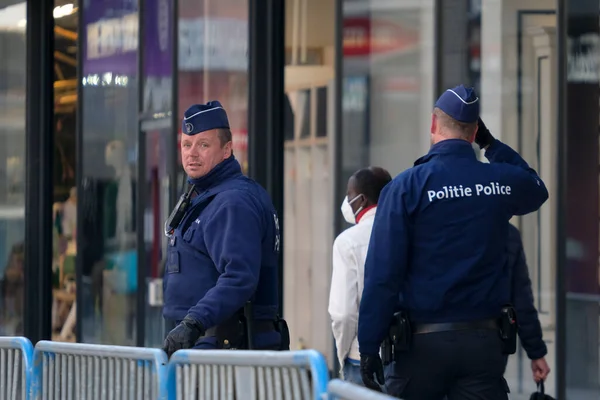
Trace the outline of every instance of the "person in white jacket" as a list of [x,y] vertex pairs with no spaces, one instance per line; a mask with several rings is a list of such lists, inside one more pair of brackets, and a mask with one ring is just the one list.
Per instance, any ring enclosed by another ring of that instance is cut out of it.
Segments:
[[355,172],[349,179],[347,186],[347,195],[342,203],[341,210],[346,221],[353,225],[338,235],[333,244],[333,268],[328,311],[332,320],[332,328],[337,350],[337,356],[341,366],[343,379],[356,384],[363,385],[360,373],[360,357],[357,338],[358,318],[358,312],[364,284],[364,266],[377,204],[381,191],[392,179],[388,171],[379,167],[369,167]]

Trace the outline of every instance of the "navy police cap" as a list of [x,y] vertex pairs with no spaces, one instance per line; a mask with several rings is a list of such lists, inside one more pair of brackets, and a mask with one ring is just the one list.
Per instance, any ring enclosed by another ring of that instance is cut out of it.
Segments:
[[210,101],[206,104],[198,104],[190,106],[185,112],[182,124],[182,133],[189,135],[194,135],[206,131],[216,129],[229,129],[229,124],[226,112],[219,101]]
[[467,88],[462,85],[447,90],[437,99],[435,106],[457,121],[467,123],[472,123],[477,121],[479,117],[480,105],[479,100],[473,88]]

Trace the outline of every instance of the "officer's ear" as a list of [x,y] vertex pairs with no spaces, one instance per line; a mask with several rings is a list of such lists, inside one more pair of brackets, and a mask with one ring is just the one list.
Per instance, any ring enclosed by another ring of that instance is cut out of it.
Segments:
[[469,139],[469,142],[472,143],[473,143],[476,137],[479,126],[477,125],[476,124],[473,132]]
[[223,147],[224,153],[224,157],[225,159],[230,157],[232,154],[232,141],[228,141]]
[[433,113],[432,112],[431,118],[431,122],[430,133],[433,134],[436,132],[438,120],[437,122],[437,116]]

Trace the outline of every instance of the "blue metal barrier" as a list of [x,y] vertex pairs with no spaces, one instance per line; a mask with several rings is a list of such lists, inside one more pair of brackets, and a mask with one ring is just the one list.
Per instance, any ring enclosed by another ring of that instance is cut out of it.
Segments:
[[368,389],[367,388],[338,379],[334,379],[329,382],[327,386],[327,400],[392,400],[397,398]]
[[251,400],[274,399],[308,399],[321,400],[326,398],[326,391],[329,374],[324,357],[318,352],[314,350],[289,351],[213,350],[179,350],[170,358],[168,372],[169,400],[180,400],[195,398],[216,400],[241,398]]
[[29,399],[29,392],[32,382],[32,371],[33,347],[31,343],[27,338],[21,337],[0,337],[0,399],[6,399],[15,400],[20,399],[25,400]]
[[111,346],[40,341],[36,344],[33,354],[33,372],[31,390],[31,400],[41,400],[104,399],[120,399],[167,400],[167,356],[162,350],[156,349],[119,346]]
[[[316,350],[284,351],[180,350],[174,354],[168,363],[164,351],[157,349],[41,341],[34,348],[26,338],[0,338],[0,398],[29,400],[62,400],[104,398],[110,399],[179,400],[191,398],[207,398],[212,400],[242,398],[251,400],[274,399],[305,399],[324,400],[328,398],[327,389],[329,374],[324,357]],[[390,397],[364,397],[375,392],[366,391],[348,399],[362,398],[386,400]],[[343,388],[342,394],[351,393]]]

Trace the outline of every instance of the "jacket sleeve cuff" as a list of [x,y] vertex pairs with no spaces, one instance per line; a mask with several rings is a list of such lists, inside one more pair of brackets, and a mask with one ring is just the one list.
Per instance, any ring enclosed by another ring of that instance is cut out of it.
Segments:
[[535,360],[540,359],[546,356],[548,352],[547,353],[547,348],[545,344],[541,347],[533,350],[526,351],[527,355],[530,360]]
[[372,344],[368,343],[370,344],[359,344],[359,352],[361,356],[370,356],[379,355],[379,348],[376,344]]
[[484,154],[487,159],[488,157],[488,160],[492,160],[496,157],[498,150],[502,151],[502,144],[504,144],[497,139],[495,139],[486,149]]
[[189,310],[187,316],[186,314],[186,318],[189,318],[193,320],[198,324],[205,330],[209,328],[210,328],[207,324],[206,318],[202,318],[202,316],[195,312],[194,313],[193,308]]

